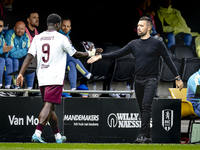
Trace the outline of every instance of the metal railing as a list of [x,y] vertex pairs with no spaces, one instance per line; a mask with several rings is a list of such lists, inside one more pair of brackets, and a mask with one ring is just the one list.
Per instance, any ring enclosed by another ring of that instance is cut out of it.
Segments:
[[[129,94],[131,95],[135,93],[135,91],[134,90],[128,91],[111,91],[95,90],[63,90],[62,93],[81,93],[96,94],[120,94],[118,93],[123,94]],[[30,89],[32,90],[28,89],[0,89],[0,92],[22,92],[24,97],[27,97],[28,95],[28,93],[40,93],[40,90],[38,89]]]

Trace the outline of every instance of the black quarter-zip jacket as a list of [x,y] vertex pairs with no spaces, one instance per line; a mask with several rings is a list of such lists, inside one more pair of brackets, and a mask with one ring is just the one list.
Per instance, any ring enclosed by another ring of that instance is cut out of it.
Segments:
[[149,39],[142,40],[144,39],[139,39],[133,40],[130,42],[125,46],[117,51],[111,52],[106,54],[102,54],[102,59],[113,59],[121,57],[130,53],[132,53],[135,58],[135,72],[136,78],[158,78],[159,74],[159,64],[160,56],[162,56],[164,60],[176,78],[176,76],[179,76],[179,74],[171,58],[168,53],[168,51],[166,47],[163,42],[156,39],[152,37],[147,38]]

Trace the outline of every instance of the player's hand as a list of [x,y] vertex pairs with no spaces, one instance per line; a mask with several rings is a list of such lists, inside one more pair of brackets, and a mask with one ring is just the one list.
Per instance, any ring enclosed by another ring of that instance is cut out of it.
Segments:
[[[102,51],[103,53],[103,49],[101,48],[96,48],[95,56],[96,55],[97,55],[101,53]],[[89,49],[89,51],[93,51],[92,50],[94,46],[94,43]]]
[[103,49],[101,48],[96,48],[96,52],[95,55],[98,55],[103,52]]
[[93,51],[92,50],[94,47],[94,43],[89,49],[89,51]]
[[179,88],[180,92],[182,89],[184,84],[183,84],[182,80],[178,80],[180,81],[176,80],[175,82],[176,84],[176,88]]
[[14,47],[10,45],[11,46],[7,46],[6,41],[3,46],[3,52],[6,53],[10,51],[10,50]]
[[19,86],[21,82],[21,86],[23,86],[23,81],[24,79],[22,74],[19,74],[17,78],[17,79],[16,83],[18,87]]
[[87,63],[91,64],[97,61],[103,57],[101,55],[97,55],[95,56],[94,56],[87,60]]

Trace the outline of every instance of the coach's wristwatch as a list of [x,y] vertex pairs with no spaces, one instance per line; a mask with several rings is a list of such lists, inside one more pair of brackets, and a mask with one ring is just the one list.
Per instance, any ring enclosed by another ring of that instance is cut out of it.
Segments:
[[181,79],[179,75],[177,78],[174,79],[180,81]]

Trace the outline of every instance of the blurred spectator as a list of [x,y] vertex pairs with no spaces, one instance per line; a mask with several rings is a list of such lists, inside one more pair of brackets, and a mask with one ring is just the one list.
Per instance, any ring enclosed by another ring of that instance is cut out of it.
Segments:
[[0,14],[1,18],[5,19],[4,20],[4,24],[7,28],[3,30],[8,31],[9,26],[12,26],[12,28],[14,24],[13,23],[14,16],[13,12],[13,8],[12,3],[13,5],[13,0],[1,0],[0,5]]
[[[3,34],[5,33],[2,31],[4,27],[4,23],[3,20],[0,20],[0,88],[3,89],[3,72],[5,75],[5,87],[6,89],[10,89],[11,85],[11,82],[12,76],[7,74],[12,73],[12,59],[5,56],[7,52],[8,53],[12,48],[12,46],[7,46],[5,42]],[[0,96],[4,97],[5,96],[16,96],[11,92],[0,92]]]
[[[27,35],[29,36],[30,44],[31,45],[33,38],[40,33],[37,29],[37,28],[39,25],[39,14],[37,12],[33,12],[31,13],[30,14],[28,18],[27,17],[27,22],[28,22],[27,26],[25,30]],[[34,83],[33,87],[37,82],[37,76],[35,76],[35,72],[32,73],[32,74],[34,77]],[[38,94],[35,93],[29,93],[30,96],[34,96]]]
[[197,95],[196,94],[197,85],[200,85],[200,68],[199,71],[198,71],[192,75],[189,79],[187,83],[187,101],[190,101],[192,103],[194,110],[195,114],[199,116],[200,118],[200,104],[199,99],[200,97]]
[[36,29],[39,25],[39,16],[37,12],[32,12],[34,13],[31,13],[29,17],[27,19],[28,24],[27,25],[26,30],[25,30],[29,37],[30,43],[31,44],[34,37],[34,36],[39,34],[39,31]]
[[[162,37],[161,39],[159,32],[158,34],[156,30],[155,17],[156,14],[153,10],[152,12],[150,5],[151,7],[151,0],[142,0],[140,4],[139,3],[139,7],[136,8],[137,19],[136,20],[138,21],[141,16],[146,16],[152,19],[153,25],[151,33],[151,36],[155,36],[153,37],[157,38],[162,41]],[[134,30],[135,30],[136,33],[137,31],[137,25],[136,27],[137,23],[138,22],[136,22]]]
[[190,28],[187,26],[186,22],[182,16],[179,10],[172,8],[171,1],[172,0],[162,0],[161,5],[159,8],[158,13],[159,20],[161,21],[162,25],[163,32],[168,34],[167,36],[168,42],[167,47],[170,49],[172,45],[173,45],[178,42],[178,43],[182,42],[186,45],[191,46],[192,38],[192,36],[196,36],[199,34],[197,33],[192,33]]
[[12,6],[13,0],[2,0],[2,3],[5,9],[9,10],[7,11],[12,11]]
[[[76,90],[77,71],[75,70],[78,70],[82,75],[88,79],[90,79],[90,78],[92,74],[86,70],[82,63],[81,63],[79,59],[74,59],[76,58],[72,57],[67,53],[67,64],[66,66],[69,71],[69,74],[68,75],[71,88],[71,90]],[[71,22],[69,18],[65,18],[67,19],[63,19],[62,25],[60,30],[59,32],[64,35],[68,37],[69,40],[70,38],[70,36],[69,35],[71,31]]]
[[[13,72],[18,71],[19,67],[21,67],[28,50],[30,46],[30,41],[28,36],[25,32],[25,23],[21,21],[20,21],[16,23],[14,29],[9,30],[6,35],[5,40],[8,45],[12,45],[13,47],[11,51],[7,53],[7,56],[11,57],[13,62]],[[28,89],[32,89],[33,85],[34,78],[34,74],[33,73],[31,74],[26,75],[27,81],[27,85]]]

